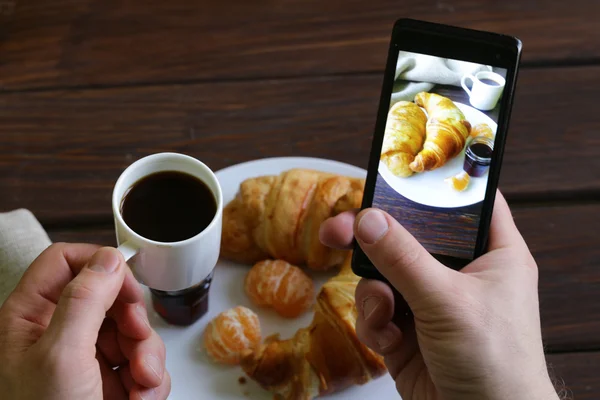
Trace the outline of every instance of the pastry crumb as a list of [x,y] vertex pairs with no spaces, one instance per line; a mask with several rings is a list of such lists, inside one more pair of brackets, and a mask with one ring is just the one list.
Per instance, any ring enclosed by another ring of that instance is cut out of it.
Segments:
[[247,381],[245,377],[243,376],[242,376],[238,378],[238,383],[241,384],[246,384]]

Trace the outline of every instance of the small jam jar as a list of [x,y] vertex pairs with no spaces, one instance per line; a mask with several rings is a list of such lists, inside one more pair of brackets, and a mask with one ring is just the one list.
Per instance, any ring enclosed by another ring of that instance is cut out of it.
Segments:
[[167,292],[154,289],[150,289],[154,309],[164,320],[170,324],[184,326],[191,325],[207,313],[208,307],[209,290],[211,285],[213,273],[200,283],[190,288],[175,292]]
[[466,148],[463,170],[471,177],[480,177],[486,174],[490,166],[494,143],[493,139],[492,139],[481,136],[473,139]]

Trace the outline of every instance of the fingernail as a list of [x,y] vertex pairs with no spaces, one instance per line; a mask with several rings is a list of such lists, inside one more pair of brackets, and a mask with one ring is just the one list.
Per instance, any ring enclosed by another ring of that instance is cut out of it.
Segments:
[[89,269],[96,272],[105,273],[110,273],[115,272],[119,264],[119,259],[115,252],[111,251],[108,249],[100,249],[93,255],[89,262]]
[[394,333],[390,329],[386,328],[379,332],[378,336],[376,340],[380,350],[384,350],[388,348],[397,340],[398,334]]
[[368,244],[372,244],[378,241],[388,231],[389,227],[387,220],[382,212],[375,210],[369,210],[359,221],[357,229],[357,236],[364,242]]
[[143,391],[138,392],[141,399],[142,400],[153,400],[157,398],[157,393],[155,389],[154,388],[150,388]]
[[145,308],[140,305],[137,305],[136,308],[136,312],[143,323],[150,329],[152,329],[148,319],[147,312]]
[[162,375],[158,372],[162,370],[162,369],[160,361],[156,356],[150,354],[145,357],[145,364],[158,379],[162,379]]
[[363,302],[363,317],[366,321],[376,309],[381,301],[381,297],[372,296],[368,296]]

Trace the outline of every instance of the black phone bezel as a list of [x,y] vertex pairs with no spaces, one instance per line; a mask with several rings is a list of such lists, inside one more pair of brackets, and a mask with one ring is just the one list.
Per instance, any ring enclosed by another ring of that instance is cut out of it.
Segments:
[[[395,22],[391,37],[372,143],[363,199],[361,209],[369,208],[372,204],[378,169],[380,154],[395,75],[398,51],[407,51],[473,62],[507,69],[505,91],[502,97],[493,156],[489,171],[489,175],[474,254],[474,259],[485,253],[495,197],[499,179],[507,132],[511,114],[521,54],[522,44],[519,39],[511,36],[409,19],[400,19]],[[352,259],[352,269],[357,276],[386,281],[355,241]],[[431,254],[448,267],[458,270],[473,261],[435,254]]]

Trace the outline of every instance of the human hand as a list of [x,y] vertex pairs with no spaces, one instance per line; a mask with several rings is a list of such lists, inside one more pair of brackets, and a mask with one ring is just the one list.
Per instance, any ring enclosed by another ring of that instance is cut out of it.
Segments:
[[165,348],[163,342],[149,324],[142,291],[120,253],[116,249],[84,244],[61,244],[50,245],[31,265],[0,309],[0,389],[1,398],[24,400],[75,400],[166,399],[170,391],[171,381],[165,366]]
[[509,207],[498,191],[490,229],[489,251],[458,272],[444,266],[434,258],[393,218],[380,210],[368,209],[359,212],[346,212],[324,222],[320,233],[321,241],[330,247],[349,248],[354,237],[381,274],[400,292],[414,315],[414,319],[401,329],[392,320],[394,313],[394,296],[391,288],[384,282],[362,279],[356,290],[356,300],[359,311],[356,327],[358,339],[382,355],[399,392],[404,400],[505,399],[549,400],[558,398],[549,378],[542,345],[537,287],[538,277],[537,266],[514,222]]

